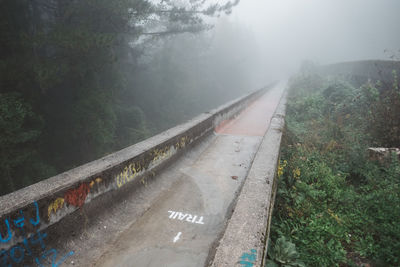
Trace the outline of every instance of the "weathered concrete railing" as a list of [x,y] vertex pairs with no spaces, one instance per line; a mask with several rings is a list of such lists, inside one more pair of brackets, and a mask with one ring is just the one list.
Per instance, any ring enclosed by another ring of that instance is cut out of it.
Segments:
[[185,150],[210,133],[218,123],[235,115],[264,92],[265,88],[233,101],[207,113],[202,114],[190,121],[170,129],[146,140],[100,159],[81,166],[4,196],[0,197],[0,265],[9,266],[8,262],[15,264],[22,264],[26,255],[30,257],[40,266],[45,259],[57,259],[58,263],[74,253],[72,252],[63,256],[56,256],[57,251],[53,249],[48,250],[36,256],[32,248],[32,244],[43,249],[37,249],[43,252],[44,246],[43,239],[46,235],[43,230],[57,223],[62,219],[71,214],[99,196],[112,192],[118,192],[139,186],[163,167],[170,163]]
[[250,169],[240,194],[235,208],[231,218],[228,223],[226,230],[217,247],[211,266],[218,267],[249,266],[264,266],[266,255],[269,230],[277,185],[277,171],[282,133],[284,126],[284,119],[286,107],[286,93],[284,93],[277,108],[271,120],[270,126],[264,137]]

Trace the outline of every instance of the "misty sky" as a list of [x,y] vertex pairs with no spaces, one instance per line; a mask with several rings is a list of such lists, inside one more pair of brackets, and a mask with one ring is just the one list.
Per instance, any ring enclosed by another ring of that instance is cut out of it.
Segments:
[[328,63],[344,61],[367,59],[389,59],[389,55],[384,53],[384,48],[396,51],[400,50],[400,0],[242,0],[229,18],[233,23],[244,24],[249,30],[253,32],[261,52],[259,56],[265,61],[266,67],[278,74],[294,70],[302,60],[308,59],[318,63]]

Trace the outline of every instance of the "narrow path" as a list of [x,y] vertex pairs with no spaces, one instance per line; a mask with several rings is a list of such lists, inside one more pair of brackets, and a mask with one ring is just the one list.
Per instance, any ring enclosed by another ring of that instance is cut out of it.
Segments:
[[181,166],[174,168],[173,174],[177,179],[172,187],[164,191],[151,207],[138,219],[122,232],[93,265],[98,266],[152,266],[157,267],[164,266],[185,267],[206,265],[210,250],[223,232],[226,219],[230,213],[232,204],[237,195],[241,185],[246,176],[262,137],[267,129],[269,121],[278,104],[284,86],[276,86],[251,105],[233,120],[225,122],[216,129],[216,135],[208,139],[206,146],[197,154],[192,153],[187,157],[192,157],[189,164]]
[[271,119],[276,108],[282,93],[279,89],[282,85],[277,85],[279,86],[265,94],[254,102],[246,109],[242,112],[234,119],[222,122],[216,129],[217,134],[237,135],[252,136],[263,136],[268,128],[270,120]]

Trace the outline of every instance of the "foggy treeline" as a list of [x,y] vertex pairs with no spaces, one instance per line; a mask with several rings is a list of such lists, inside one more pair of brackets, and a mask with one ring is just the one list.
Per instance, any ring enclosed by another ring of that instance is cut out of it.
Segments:
[[400,2],[396,0],[375,1],[371,0],[334,1],[304,0],[295,1],[285,0],[248,0],[244,1],[232,0],[84,0],[1,0],[0,5],[0,143],[0,194],[12,191],[100,157],[137,142],[241,95],[278,79],[286,78],[295,72],[303,59],[322,64],[356,60],[398,58],[400,44],[398,32]]
[[211,3],[196,1],[97,0],[77,1],[55,0],[5,0],[0,2],[0,74],[0,195],[10,192],[135,143],[250,91],[255,89],[254,78],[255,73],[250,66],[258,59],[245,54],[256,49],[251,32],[243,26],[233,23],[227,16],[238,2]]

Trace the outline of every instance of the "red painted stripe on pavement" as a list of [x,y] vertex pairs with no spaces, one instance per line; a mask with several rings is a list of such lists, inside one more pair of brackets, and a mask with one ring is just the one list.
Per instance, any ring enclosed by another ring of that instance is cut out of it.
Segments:
[[261,97],[255,101],[244,110],[236,117],[230,120],[226,120],[222,122],[215,128],[215,132],[218,134],[237,135],[252,136],[264,136],[265,133],[269,126],[270,121],[276,109],[282,94],[284,87],[282,86],[277,86],[270,90]]

